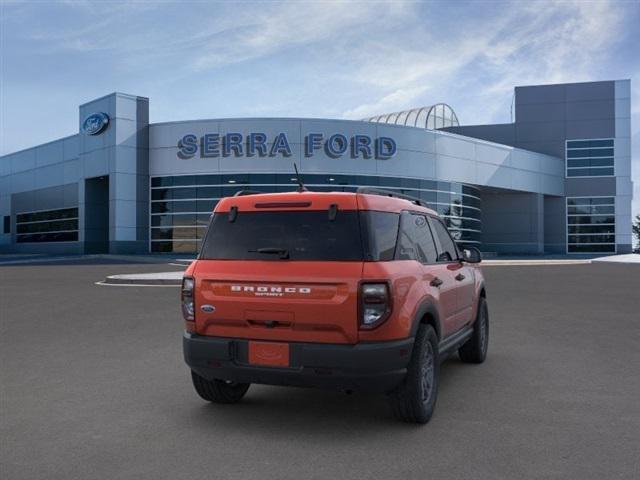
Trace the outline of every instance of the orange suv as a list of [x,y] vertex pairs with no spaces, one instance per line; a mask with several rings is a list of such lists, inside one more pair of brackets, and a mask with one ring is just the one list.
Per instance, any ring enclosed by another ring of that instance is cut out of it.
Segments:
[[265,194],[245,191],[221,200],[215,209],[198,258],[186,270],[182,285],[182,309],[186,324],[183,342],[185,360],[191,369],[194,388],[203,399],[219,403],[236,403],[245,395],[251,383],[294,386],[311,386],[387,393],[395,416],[404,421],[426,423],[432,415],[437,397],[440,361],[456,351],[464,362],[483,363],[488,342],[488,312],[479,251],[472,247],[459,250],[439,216],[419,200],[384,190],[360,189],[355,193],[313,193],[302,188],[298,192]]

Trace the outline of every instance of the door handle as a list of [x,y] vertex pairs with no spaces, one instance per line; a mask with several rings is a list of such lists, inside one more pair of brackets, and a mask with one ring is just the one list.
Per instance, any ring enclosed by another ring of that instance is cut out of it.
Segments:
[[438,287],[443,284],[443,282],[440,278],[436,277],[434,277],[431,281],[429,286]]
[[460,281],[464,280],[466,277],[462,273],[458,273],[460,274],[456,275],[455,280]]

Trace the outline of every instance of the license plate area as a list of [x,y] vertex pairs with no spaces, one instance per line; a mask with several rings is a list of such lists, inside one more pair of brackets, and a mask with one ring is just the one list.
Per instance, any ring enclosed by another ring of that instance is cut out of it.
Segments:
[[248,341],[248,363],[252,365],[280,367],[289,367],[290,363],[290,351],[288,343],[274,342]]

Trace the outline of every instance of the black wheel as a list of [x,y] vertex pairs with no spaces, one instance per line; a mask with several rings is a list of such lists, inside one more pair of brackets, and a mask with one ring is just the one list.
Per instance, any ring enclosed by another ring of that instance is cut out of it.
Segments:
[[473,333],[469,340],[459,348],[458,353],[462,361],[466,363],[482,363],[486,358],[488,348],[489,330],[489,317],[487,303],[485,298],[480,297],[478,306],[478,310],[476,320],[474,324]]
[[428,325],[421,325],[417,333],[406,377],[402,384],[388,395],[394,416],[401,421],[424,424],[430,420],[435,407],[437,396],[439,372],[438,351],[438,343],[437,336],[433,328]]
[[237,383],[214,379],[210,381],[204,378],[192,371],[191,374],[194,387],[199,396],[205,400],[215,403],[231,404],[239,402],[244,396],[249,388],[250,384],[246,383]]

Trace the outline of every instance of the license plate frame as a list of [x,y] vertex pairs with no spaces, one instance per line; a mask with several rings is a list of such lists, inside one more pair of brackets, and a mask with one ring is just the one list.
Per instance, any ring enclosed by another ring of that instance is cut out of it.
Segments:
[[290,366],[290,348],[289,343],[281,342],[255,341],[248,341],[248,361],[249,365],[274,367],[286,368]]

